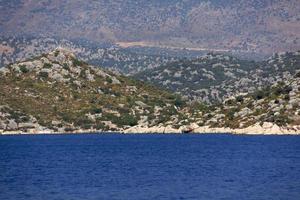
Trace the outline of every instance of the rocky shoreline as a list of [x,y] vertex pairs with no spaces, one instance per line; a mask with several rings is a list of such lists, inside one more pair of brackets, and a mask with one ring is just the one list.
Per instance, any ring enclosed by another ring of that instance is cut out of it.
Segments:
[[[128,129],[116,131],[106,131],[103,133],[110,133],[133,134],[223,134],[246,135],[300,135],[300,126],[288,127],[280,127],[275,124],[269,123],[265,123],[261,125],[257,124],[246,128],[239,129],[223,128],[214,128],[206,126],[197,126],[195,123],[189,126],[181,127],[178,129],[173,128],[170,126],[161,126],[149,127],[135,126]],[[92,129],[86,130],[81,129],[79,130],[75,130],[71,132],[56,132],[52,130],[38,130],[32,129],[27,132],[17,131],[6,131],[0,130],[0,135],[24,135],[28,134],[32,135],[49,134],[78,134],[93,133],[97,133],[104,132],[101,130],[96,130]]]

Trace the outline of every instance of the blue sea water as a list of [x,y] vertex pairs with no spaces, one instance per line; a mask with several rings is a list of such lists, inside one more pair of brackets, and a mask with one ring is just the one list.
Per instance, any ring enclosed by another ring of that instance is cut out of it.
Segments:
[[118,200],[155,200],[166,199],[174,200],[178,199],[195,200],[267,200],[300,200],[300,137],[294,136],[244,136],[222,135],[117,135],[100,134],[98,135],[49,135],[27,136],[0,136],[0,200]]

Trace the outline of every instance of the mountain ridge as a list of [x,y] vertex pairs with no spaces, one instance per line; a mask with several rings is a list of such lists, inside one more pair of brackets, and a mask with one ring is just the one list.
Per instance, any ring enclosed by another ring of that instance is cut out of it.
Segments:
[[129,0],[108,2],[104,0],[98,1],[86,1],[80,0],[76,1],[64,0],[33,1],[23,0],[5,0],[0,2],[0,32],[1,36],[23,35],[55,37],[74,39],[83,38],[98,42],[146,42],[155,45],[162,45],[172,47],[201,48],[223,49],[271,53],[282,51],[294,51],[299,49],[299,31],[300,25],[299,21],[300,5],[297,0],[282,0],[278,1],[268,0],[217,1],[213,0],[204,1],[188,0],[162,1],[141,1]]

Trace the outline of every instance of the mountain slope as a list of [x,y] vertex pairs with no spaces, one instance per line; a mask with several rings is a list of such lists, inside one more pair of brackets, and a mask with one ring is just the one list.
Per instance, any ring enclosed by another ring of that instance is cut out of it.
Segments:
[[[221,103],[209,105],[198,102],[185,102],[178,96],[144,83],[95,67],[76,59],[74,54],[64,49],[58,49],[50,53],[45,54],[30,60],[9,65],[0,69],[0,134],[15,133],[63,133],[116,131],[127,133],[177,133],[186,132],[209,133],[216,132],[278,134],[298,134],[300,130],[300,71],[293,68],[294,74],[282,70],[284,77],[274,79],[275,84],[267,84],[261,89],[254,86],[254,92],[239,94],[227,98]],[[286,56],[296,55],[297,53],[273,56],[280,62]],[[223,58],[228,61],[234,58],[217,55],[218,59]],[[274,65],[276,59],[268,64]],[[278,67],[277,72],[284,68]]]
[[300,121],[300,72],[298,72],[293,78],[265,87],[252,93],[241,94],[228,98],[221,104],[214,107],[210,107],[210,112],[204,112],[203,105],[200,111],[194,108],[194,117],[198,118],[198,126],[208,126],[216,128],[226,128],[239,129],[246,128],[258,124],[267,126],[288,127],[292,130],[297,130],[299,133]]
[[300,51],[296,52],[292,52],[277,54],[265,61],[259,62],[241,60],[233,57],[219,54],[209,54],[193,60],[184,60],[175,62],[150,70],[136,74],[135,77],[141,80],[149,82],[158,86],[163,87],[186,96],[187,98],[204,101],[209,103],[220,102],[226,98],[237,93],[246,92],[252,92],[266,85],[271,85],[279,81],[283,81],[292,78],[295,73],[300,70]]
[[241,0],[237,1],[231,0],[158,0],[153,1],[141,0],[120,0],[110,1],[102,0],[94,1],[46,0],[41,1],[19,0],[1,0],[0,5],[0,32],[1,36],[21,35],[57,37],[72,39],[81,38],[101,42],[130,42],[139,42],[144,45],[160,45],[180,47],[191,47],[220,50],[254,51],[264,53],[271,52],[298,50],[300,45],[299,41],[300,25],[299,21],[300,5],[299,0]]
[[0,68],[0,131],[20,131],[61,132],[87,130],[112,131],[119,131],[138,124],[148,126],[152,126],[170,121],[172,116],[176,115],[180,116],[179,107],[182,103],[180,98],[167,92],[142,83],[104,70],[100,68],[91,66],[81,61],[77,60],[73,53],[63,49],[58,49],[55,51],[30,60],[9,65],[4,68]]
[[134,74],[140,71],[157,67],[168,62],[177,60],[177,58],[166,53],[163,55],[158,54],[152,55],[144,53],[137,53],[137,51],[133,51],[122,49],[118,47],[109,45],[100,45],[86,41],[78,40],[64,40],[52,38],[47,38],[43,37],[39,38],[21,36],[23,37],[6,37],[0,38],[0,67],[3,66],[37,56],[41,55],[43,53],[47,53],[54,50],[59,47],[66,48],[75,53],[78,58],[87,62],[93,65],[97,65],[126,74]]

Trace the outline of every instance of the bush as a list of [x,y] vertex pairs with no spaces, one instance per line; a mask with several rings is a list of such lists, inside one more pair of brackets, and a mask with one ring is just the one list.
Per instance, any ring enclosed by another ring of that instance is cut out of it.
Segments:
[[74,129],[70,127],[67,127],[65,128],[64,129],[65,132],[70,132],[74,131]]
[[59,54],[60,53],[59,50],[56,50],[54,54],[54,55],[56,58]]
[[67,63],[64,63],[63,65],[63,69],[68,70],[69,70],[69,67]]
[[235,111],[234,110],[230,110],[227,114],[226,112],[226,115],[229,120],[233,120],[234,118]]
[[115,124],[119,126],[134,126],[138,124],[138,119],[136,117],[129,114],[125,114],[119,117],[116,116],[112,114],[106,114],[105,119],[110,121]]
[[77,59],[74,58],[72,59],[73,65],[78,66],[82,66],[86,64],[86,63]]
[[247,108],[252,109],[254,105],[253,106],[253,102],[249,102],[246,106]]
[[29,71],[25,65],[22,65],[19,67],[21,72],[24,73],[28,73]]
[[135,116],[134,116],[127,114],[120,117],[120,122],[123,126],[124,125],[134,126],[138,124],[138,121]]
[[111,84],[113,83],[112,79],[111,78],[107,76],[106,79],[107,82]]
[[84,116],[76,119],[74,124],[77,126],[78,126],[84,129],[90,129],[93,125],[94,124],[93,121]]
[[260,100],[264,98],[265,97],[269,96],[269,91],[257,90],[259,91],[257,91],[253,94],[253,98],[256,100]]
[[290,99],[290,97],[287,93],[284,97],[284,100],[289,101]]
[[275,88],[274,94],[278,96],[282,94],[290,94],[288,93],[292,91],[292,87],[290,86],[282,86],[284,87],[279,87]]
[[97,122],[97,124],[93,126],[94,129],[99,130],[104,130],[108,127],[104,126],[106,125],[101,122]]
[[184,105],[184,102],[181,97],[177,96],[174,103],[176,107],[180,107]]
[[242,96],[237,96],[236,99],[237,102],[243,103],[244,99],[244,97]]
[[48,72],[41,72],[40,71],[39,76],[43,78],[48,78],[49,74],[48,76]]
[[229,105],[233,105],[233,101],[234,100],[230,99],[226,101],[225,104]]
[[100,108],[92,108],[90,112],[92,113],[90,114],[97,114],[102,113],[102,109]]
[[69,113],[59,113],[61,117],[64,122],[69,122],[69,123],[73,121],[73,118],[71,114]]
[[46,69],[52,68],[52,64],[48,63],[44,63],[43,68],[48,68]]

